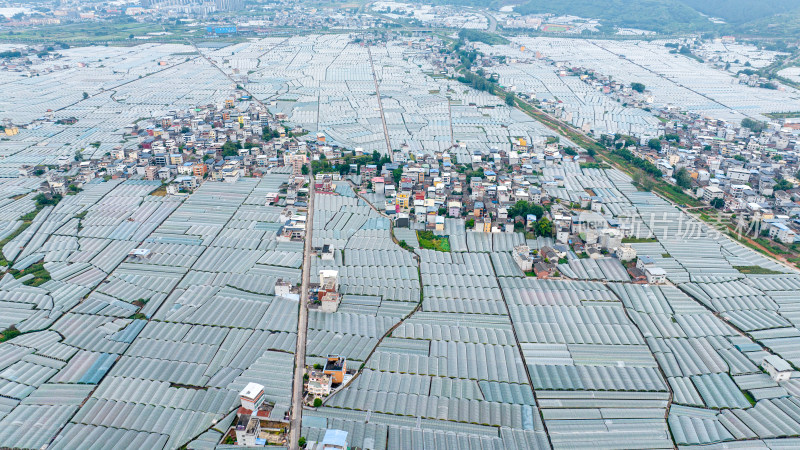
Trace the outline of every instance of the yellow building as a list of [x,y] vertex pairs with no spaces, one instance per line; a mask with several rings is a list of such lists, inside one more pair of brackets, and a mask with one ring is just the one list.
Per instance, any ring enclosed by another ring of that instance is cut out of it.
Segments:
[[673,166],[675,166],[679,161],[680,163],[680,156],[678,155],[670,155],[668,159],[669,164]]
[[409,206],[409,194],[405,193],[398,193],[396,197],[397,204],[401,207],[404,208],[408,208]]
[[10,126],[12,127],[6,127],[4,131],[7,136],[13,136],[19,133],[19,131],[18,127],[14,126]]
[[330,376],[333,384],[340,384],[344,381],[344,377],[346,373],[346,359],[337,355],[328,355],[326,363],[323,370],[323,373]]

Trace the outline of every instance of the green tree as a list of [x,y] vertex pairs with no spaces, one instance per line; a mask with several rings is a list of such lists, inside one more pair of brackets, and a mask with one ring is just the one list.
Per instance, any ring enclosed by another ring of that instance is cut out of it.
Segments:
[[403,172],[402,168],[397,168],[392,171],[392,173],[393,179],[395,184],[399,184],[400,181],[402,177]]
[[653,138],[648,141],[648,147],[654,150],[659,151],[662,149],[661,141],[657,138]]
[[505,103],[509,106],[513,107],[515,104],[515,96],[513,93],[509,92],[508,92],[505,97]]
[[299,447],[304,448],[305,448],[307,443],[307,439],[304,437],[300,437],[298,441],[298,443]]
[[48,205],[56,205],[62,198],[62,196],[58,194],[54,194],[49,197],[41,193],[34,197],[37,207],[41,208]]
[[794,186],[792,183],[787,180],[783,179],[782,179],[778,181],[774,187],[775,192],[776,191],[780,190],[784,191],[792,189]]
[[715,198],[711,200],[710,205],[716,209],[720,209],[724,207],[725,203],[724,199],[720,198]]
[[84,92],[83,91],[82,96],[84,100],[88,98],[89,96],[90,95],[86,92]]
[[322,406],[322,399],[318,398],[315,398],[313,404],[313,406],[317,408],[321,406]]
[[633,82],[630,86],[632,90],[637,91],[635,92],[643,93],[645,90],[645,85],[641,83],[637,82]]
[[550,220],[546,218],[541,218],[537,223],[536,229],[538,234],[541,236],[552,236],[552,224]]
[[21,333],[14,325],[10,325],[7,329],[0,332],[0,342],[3,342],[12,339],[17,336],[21,334]]
[[682,188],[687,189],[691,188],[691,177],[685,167],[681,167],[674,175],[676,180],[676,184]]
[[268,126],[264,126],[262,129],[262,139],[266,141],[268,141],[272,139],[280,137],[280,132],[277,130],[271,130]]
[[533,214],[538,218],[542,217],[544,213],[544,208],[539,205],[533,204],[523,200],[519,200],[512,207],[508,209],[508,213],[509,217],[513,218],[518,216],[525,217],[529,214]]
[[234,142],[229,140],[224,143],[222,147],[222,156],[225,157],[234,156],[238,156],[238,150],[242,148],[240,141]]
[[473,229],[475,225],[475,220],[473,219],[467,219],[465,223],[465,228],[468,229]]
[[748,128],[755,133],[759,133],[765,129],[766,129],[766,123],[754,120],[749,118],[744,118],[741,122],[742,127]]

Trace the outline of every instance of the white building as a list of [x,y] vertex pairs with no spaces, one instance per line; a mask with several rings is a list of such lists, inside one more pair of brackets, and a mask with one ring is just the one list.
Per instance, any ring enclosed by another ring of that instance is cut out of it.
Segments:
[[253,417],[249,415],[246,415],[239,418],[241,422],[237,424],[235,431],[237,445],[241,446],[252,447],[256,446],[256,442],[261,432],[261,422],[258,417]]
[[778,222],[779,223],[772,223],[769,229],[769,235],[771,239],[776,240],[785,244],[793,244],[795,240],[796,233],[786,225]]
[[705,201],[710,203],[713,199],[718,198],[723,198],[724,192],[719,187],[715,186],[708,186],[704,188],[703,194],[703,198]]
[[293,292],[293,285],[288,281],[281,279],[277,279],[275,286],[275,296],[281,297],[292,300],[299,301],[299,295],[297,292]]
[[612,251],[617,248],[621,246],[622,234],[619,230],[611,228],[607,228],[600,231],[599,238],[599,243],[601,247],[607,250]]
[[383,177],[373,177],[372,180],[372,185],[373,189],[376,194],[384,194],[385,192],[385,181]]
[[655,267],[655,262],[651,257],[646,255],[641,255],[643,256],[639,256],[636,266],[639,270],[644,271],[648,267]]
[[745,184],[731,184],[730,189],[730,194],[734,197],[739,198],[743,196],[744,192],[750,189],[750,186],[749,186]]
[[646,267],[644,270],[645,275],[649,284],[662,284],[666,282],[666,271],[661,268],[652,266],[654,267]]
[[331,391],[332,379],[329,375],[316,371],[312,371],[309,375],[309,379],[307,385],[307,389],[308,393],[316,397],[321,397],[329,395]]
[[320,311],[328,313],[333,313],[337,311],[340,300],[340,296],[338,292],[338,271],[334,270],[320,270],[319,276],[320,278],[320,285],[318,294],[318,298],[321,304]]
[[320,282],[320,289],[331,289],[335,291],[338,290],[338,271],[334,270],[320,270],[319,274]]
[[240,398],[242,407],[254,411],[264,402],[264,386],[257,383],[249,382],[240,393]]
[[533,261],[531,256],[529,247],[526,245],[519,245],[514,248],[513,256],[514,260],[523,272],[528,272],[532,271]]
[[792,371],[792,367],[783,359],[775,355],[768,355],[763,360],[761,365],[763,369],[767,371],[772,378],[777,382],[783,381],[787,381],[790,379]]
[[621,261],[631,261],[635,259],[637,255],[636,251],[633,247],[628,244],[623,244],[618,247],[615,251],[617,258]]
[[568,228],[559,228],[556,234],[556,238],[557,242],[564,244],[568,243],[569,241],[570,233]]
[[738,182],[745,183],[749,180],[750,176],[750,171],[746,169],[740,168],[733,168],[728,171],[728,177],[734,182]]

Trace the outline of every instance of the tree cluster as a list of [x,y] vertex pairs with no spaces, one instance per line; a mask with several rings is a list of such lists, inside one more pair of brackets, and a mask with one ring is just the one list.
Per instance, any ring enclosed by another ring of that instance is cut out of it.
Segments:
[[759,133],[765,129],[766,129],[766,123],[754,120],[749,118],[746,118],[741,121],[741,125],[746,128],[750,129],[753,133]]
[[44,194],[39,194],[33,199],[36,203],[37,207],[41,208],[45,206],[52,205],[56,205],[62,198],[62,196],[58,194],[55,194],[51,196],[47,196]]
[[794,186],[792,183],[785,179],[780,179],[773,188],[774,191],[782,190],[783,191],[789,190],[794,188]]
[[495,84],[481,76],[471,72],[467,71],[462,75],[458,77],[458,81],[465,84],[469,85],[475,89],[481,91],[485,91],[493,95],[495,87]]
[[222,147],[222,157],[238,156],[239,154],[238,150],[242,148],[242,144],[239,142],[230,141],[230,140],[224,143]]
[[508,209],[508,216],[512,218],[519,216],[525,217],[529,214],[533,214],[538,218],[542,217],[544,213],[544,208],[539,205],[533,204],[523,200],[519,200],[521,201],[516,202],[512,207]]
[[682,188],[687,189],[691,188],[691,177],[685,167],[681,167],[674,175],[674,177],[678,186]]
[[507,39],[501,36],[491,33],[473,29],[461,29],[458,34],[459,38],[468,40],[474,42],[481,42],[490,45],[501,45],[510,43]]
[[653,163],[644,159],[635,156],[633,153],[626,149],[615,149],[611,153],[623,159],[635,167],[654,177],[660,178],[663,174]]
[[505,99],[505,103],[509,106],[513,107],[515,104],[515,95],[512,93],[510,92],[506,94]]
[[268,141],[272,139],[280,137],[280,132],[277,130],[273,130],[268,127],[269,126],[264,126],[262,129],[262,138],[264,141]]
[[648,147],[656,151],[661,151],[662,147],[661,140],[656,138],[655,138],[648,140]]

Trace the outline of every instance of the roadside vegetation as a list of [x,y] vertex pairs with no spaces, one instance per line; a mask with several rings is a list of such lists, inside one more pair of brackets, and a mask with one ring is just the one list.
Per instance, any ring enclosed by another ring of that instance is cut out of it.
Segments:
[[437,236],[431,231],[426,230],[424,231],[417,231],[417,238],[421,249],[427,249],[444,252],[450,252],[450,245],[448,236]]
[[[85,22],[69,23],[43,26],[21,30],[9,29],[0,30],[0,42],[7,41],[37,43],[62,43],[70,46],[99,44],[136,45],[146,42],[177,42],[185,43],[185,38],[192,36],[191,28],[175,22],[156,23],[152,22],[140,23],[131,18],[122,18],[112,21],[105,21],[97,23]],[[147,41],[134,38],[138,36],[147,36]]]
[[13,325],[6,329],[1,332],[0,333],[0,343],[4,342],[13,338],[21,334],[22,333],[18,330],[17,330]]
[[490,45],[503,45],[511,43],[508,39],[496,34],[473,29],[461,29],[458,34],[459,38],[475,42],[481,42]]
[[747,274],[782,274],[782,272],[776,271],[758,266],[734,266],[734,270],[735,269],[742,273]]
[[60,201],[61,196],[48,197],[43,194],[39,194],[33,199],[36,203],[36,208],[35,210],[20,217],[22,224],[9,235],[0,241],[0,266],[8,266],[12,263],[6,260],[2,252],[3,247],[18,236],[29,227],[36,216],[43,207],[47,205],[53,205]]
[[620,241],[623,243],[645,243],[658,242],[656,237],[648,238],[644,238],[626,237],[628,238],[624,238]]
[[44,262],[39,262],[28,267],[28,268],[21,270],[8,270],[14,277],[18,279],[27,275],[33,275],[33,278],[26,280],[23,284],[36,287],[50,280],[52,275],[44,267]]

